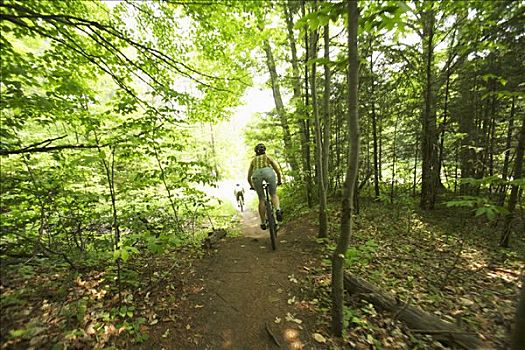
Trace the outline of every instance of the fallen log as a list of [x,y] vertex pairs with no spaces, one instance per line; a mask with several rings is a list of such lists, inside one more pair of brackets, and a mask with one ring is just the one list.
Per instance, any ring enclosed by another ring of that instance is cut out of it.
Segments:
[[208,232],[208,237],[205,238],[202,242],[202,247],[207,249],[211,249],[215,243],[219,242],[218,241],[226,236],[226,230],[222,229],[215,229],[212,231]]
[[432,336],[435,339],[451,347],[459,347],[469,350],[486,350],[493,349],[474,334],[466,332],[453,323],[447,322],[414,306],[401,302],[389,293],[382,291],[373,285],[358,277],[345,272],[344,281],[345,288],[350,294],[357,295],[361,298],[371,303],[380,310],[391,312],[395,314],[397,318],[403,322],[411,329],[415,332]]

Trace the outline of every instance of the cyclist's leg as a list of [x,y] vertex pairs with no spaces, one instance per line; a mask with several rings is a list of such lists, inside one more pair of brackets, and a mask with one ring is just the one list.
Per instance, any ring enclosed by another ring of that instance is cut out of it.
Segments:
[[278,196],[275,192],[275,194],[272,194],[271,197],[272,203],[276,209],[276,210],[280,210],[280,201]]
[[258,208],[260,219],[261,217],[261,224],[264,224],[266,220],[266,208],[264,202],[264,191],[262,186],[263,178],[264,180],[262,169],[257,169],[252,176],[253,184],[258,196],[259,202]]
[[259,201],[258,210],[261,221],[261,224],[265,224],[266,222],[266,208],[264,200],[264,198],[259,198]]
[[276,210],[280,210],[280,201],[277,192],[276,175],[274,171],[270,169],[268,169],[265,173],[265,179],[268,183],[270,196],[271,196],[272,203],[274,207]]

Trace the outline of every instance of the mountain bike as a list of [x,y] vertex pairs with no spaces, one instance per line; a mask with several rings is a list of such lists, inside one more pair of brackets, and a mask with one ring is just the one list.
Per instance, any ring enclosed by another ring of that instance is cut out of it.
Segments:
[[238,196],[237,199],[238,207],[239,207],[241,212],[243,212],[244,206],[244,200],[243,196]]
[[265,194],[265,198],[266,218],[267,226],[270,232],[270,237],[272,249],[275,250],[277,242],[277,233],[278,227],[275,215],[273,206],[269,192],[269,188],[267,183],[263,180],[263,189]]

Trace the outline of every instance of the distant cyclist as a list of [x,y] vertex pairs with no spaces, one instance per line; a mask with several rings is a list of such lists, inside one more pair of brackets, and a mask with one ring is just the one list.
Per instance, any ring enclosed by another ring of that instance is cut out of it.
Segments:
[[241,205],[241,199],[243,204],[244,202],[244,188],[238,184],[237,183],[234,189],[234,195],[235,195],[239,208]]
[[261,221],[261,229],[266,230],[266,210],[264,200],[264,192],[262,184],[264,179],[268,183],[269,191],[273,205],[276,210],[276,217],[278,221],[282,221],[282,212],[281,212],[279,199],[277,195],[277,185],[282,185],[282,177],[278,163],[266,154],[266,148],[264,144],[260,143],[255,146],[255,156],[251,162],[248,174],[248,181],[251,187],[256,190],[258,196],[259,202],[258,208]]

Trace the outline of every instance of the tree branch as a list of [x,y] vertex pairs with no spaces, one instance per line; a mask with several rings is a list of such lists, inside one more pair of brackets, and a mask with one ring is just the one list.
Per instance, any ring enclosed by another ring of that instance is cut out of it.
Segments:
[[[4,19],[10,21],[15,24],[23,26],[30,30],[33,30],[39,34],[59,42],[71,48],[71,45],[67,45],[63,40],[37,29],[17,20],[21,18],[27,18],[40,19],[53,24],[56,22],[61,24],[78,28],[81,26],[86,26],[90,28],[92,32],[96,32],[92,27],[96,28],[109,34],[127,43],[144,52],[146,52],[184,76],[197,83],[218,91],[231,92],[230,90],[218,88],[212,85],[206,83],[179,68],[180,66],[191,72],[195,73],[207,78],[218,80],[223,80],[224,78],[213,76],[200,72],[193,68],[181,62],[176,61],[170,56],[165,54],[158,50],[138,42],[124,35],[113,27],[94,21],[68,15],[49,15],[37,13],[23,6],[0,3],[0,7],[14,9],[23,13],[15,15],[7,14],[0,14],[0,19]],[[152,76],[141,67],[137,67],[142,71],[149,76]],[[125,56],[118,48],[117,51],[120,55]],[[91,60],[90,61],[96,64],[100,67],[100,63],[96,63]],[[109,74],[113,77],[115,75]]]
[[[46,147],[39,147],[29,148],[27,147],[22,149],[14,150],[0,150],[0,156],[16,154],[31,153],[36,153],[49,152],[58,150],[69,149],[83,149],[96,148],[98,145],[87,145],[83,144],[73,145],[70,144],[66,145],[62,145]],[[106,146],[108,145],[103,145]]]

